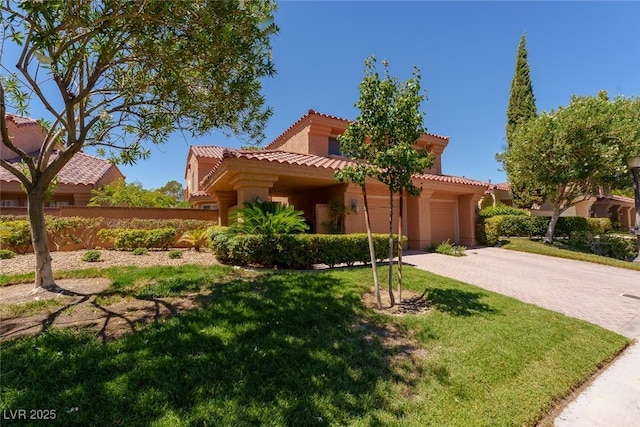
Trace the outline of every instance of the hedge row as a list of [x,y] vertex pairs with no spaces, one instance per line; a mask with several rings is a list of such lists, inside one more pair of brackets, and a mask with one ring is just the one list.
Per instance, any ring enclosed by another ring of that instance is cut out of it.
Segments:
[[155,249],[162,249],[166,250],[171,247],[176,238],[176,229],[168,227],[157,229],[100,229],[97,235],[100,240],[111,243],[115,249],[124,250],[133,250],[138,248]]
[[[356,262],[370,262],[367,234],[328,235],[318,234],[286,234],[270,236],[232,234],[217,228],[210,233],[210,247],[219,261],[226,264],[249,266],[275,267],[289,269],[309,269],[315,264],[326,264],[332,266],[339,264],[351,265]],[[388,258],[388,235],[382,234],[374,234],[374,242],[376,258],[381,260]],[[394,244],[394,256],[397,255],[397,244]],[[403,244],[406,245],[406,238],[403,238]],[[397,243],[397,236],[393,237]]]
[[[541,216],[507,215],[498,215],[485,218],[481,218],[478,223],[477,236],[479,243],[494,246],[502,236],[507,237],[542,237],[546,235],[547,230],[551,217]],[[560,217],[555,228],[555,237],[569,237],[572,232],[588,232],[596,234],[603,234],[613,229],[610,219],[598,218],[568,217]]]
[[[98,237],[98,231],[103,228],[110,229],[158,229],[173,228],[175,232],[174,240],[169,246],[175,244],[177,239],[188,231],[196,229],[205,229],[214,224],[210,221],[186,219],[140,219],[136,218],[114,219],[107,219],[100,217],[60,217],[46,215],[45,220],[49,237],[56,250],[60,250],[64,246],[72,244],[79,244],[86,249],[95,248]],[[0,247],[7,247],[19,253],[27,253],[31,246],[31,236],[28,218],[24,216],[5,215],[0,217]]]

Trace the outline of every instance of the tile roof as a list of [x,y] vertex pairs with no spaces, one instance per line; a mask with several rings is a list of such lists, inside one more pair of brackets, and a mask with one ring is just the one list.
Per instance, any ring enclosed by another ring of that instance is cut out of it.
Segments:
[[511,191],[510,183],[506,182],[505,183],[491,184],[489,184],[489,189],[495,189],[505,191]]
[[[353,121],[339,117],[318,112],[310,108],[307,113],[301,117],[291,125],[283,132],[265,147],[268,149],[277,142],[279,142],[283,136],[287,133],[297,125],[309,117],[313,115],[326,118],[340,121],[348,124]],[[440,138],[445,140],[449,140],[449,137],[426,132],[424,133],[433,137]]]
[[[81,152],[74,155],[71,159],[62,169],[58,175],[61,184],[90,185],[95,185],[114,165],[106,160],[85,154]],[[18,181],[16,177],[3,168],[0,168],[0,181],[11,182]]]
[[216,158],[221,159],[225,147],[213,146],[199,146],[195,145],[190,147],[190,151],[197,157],[212,158]]
[[[222,149],[222,159],[233,158],[284,164],[328,169],[335,170],[340,170],[350,165],[355,165],[355,162],[345,158],[325,157],[308,154],[295,153],[279,150],[239,150],[230,148],[216,147]],[[429,181],[468,185],[484,187],[489,187],[491,184],[485,182],[459,177],[446,175],[424,174],[420,174],[415,177]],[[212,176],[222,163],[220,162],[203,178],[202,183],[204,183]]]
[[18,127],[32,125],[38,125],[38,121],[32,118],[29,118],[9,113],[6,113],[6,118],[10,121],[14,123]]
[[609,195],[600,195],[599,194],[598,199],[604,199],[626,203],[634,204],[636,199],[623,196]]
[[430,181],[442,182],[447,183],[469,185],[483,187],[487,187],[491,185],[491,184],[484,182],[463,177],[461,177],[446,175],[424,174],[420,174],[415,176],[418,178]]

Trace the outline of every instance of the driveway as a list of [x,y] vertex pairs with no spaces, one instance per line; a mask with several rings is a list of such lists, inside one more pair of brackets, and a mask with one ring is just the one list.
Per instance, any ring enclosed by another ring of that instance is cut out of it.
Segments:
[[594,427],[598,426],[635,427],[640,419],[640,329],[640,272],[578,261],[568,260],[495,248],[468,249],[466,257],[453,257],[444,255],[409,252],[403,257],[403,261],[425,270],[461,281],[596,324],[637,341],[573,401],[562,412],[553,423],[557,427]]
[[[455,257],[438,254],[412,253],[403,256],[403,261],[425,270],[444,276],[452,278],[555,311],[593,323],[636,340],[640,339],[640,272],[578,261],[568,260],[495,248],[468,249],[466,257]],[[637,296],[637,299],[623,295]]]

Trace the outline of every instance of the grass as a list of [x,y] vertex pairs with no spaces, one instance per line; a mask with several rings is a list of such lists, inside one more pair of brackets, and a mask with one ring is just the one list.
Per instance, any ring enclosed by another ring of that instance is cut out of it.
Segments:
[[25,315],[36,312],[53,309],[64,305],[61,301],[54,299],[42,299],[40,300],[35,300],[23,303],[12,304],[4,305],[5,306],[0,305],[0,318],[6,318]]
[[[51,425],[113,425],[116,419],[129,426],[244,425],[375,425],[440,426],[533,425],[559,400],[628,344],[625,338],[602,328],[462,283],[408,267],[404,269],[405,287],[420,292],[426,289],[434,308],[426,314],[392,318],[372,312],[360,305],[360,297],[370,286],[370,269],[355,268],[316,272],[257,273],[247,277],[225,267],[195,267],[121,268],[104,270],[114,283],[108,291],[134,297],[212,290],[199,308],[149,326],[129,336],[103,344],[90,334],[71,330],[52,330],[35,337],[15,339],[2,345],[2,410],[25,408],[55,408],[58,417]],[[391,324],[406,336],[405,349],[415,347],[413,358],[371,336],[371,331],[382,330]]]
[[628,262],[598,255],[581,252],[569,249],[561,248],[551,245],[547,245],[538,240],[534,240],[527,238],[510,238],[504,241],[502,247],[506,249],[518,251],[538,254],[568,259],[583,261],[605,265],[633,270],[640,271],[640,263]]

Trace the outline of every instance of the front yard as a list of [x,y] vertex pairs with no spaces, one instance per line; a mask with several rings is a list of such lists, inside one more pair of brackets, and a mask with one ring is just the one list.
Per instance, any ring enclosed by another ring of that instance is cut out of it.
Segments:
[[[533,425],[553,410],[554,406],[629,343],[624,337],[590,324],[426,272],[405,266],[405,286],[419,294],[425,292],[432,309],[422,314],[390,315],[368,309],[362,302],[371,281],[368,267],[308,272],[254,272],[220,266],[183,266],[156,268],[119,267],[63,274],[75,278],[103,276],[110,282],[87,299],[98,310],[112,311],[122,302],[172,302],[183,297],[192,301],[188,309],[168,310],[170,316],[151,316],[131,323],[131,331],[119,338],[97,335],[102,324],[62,329],[48,326],[36,336],[6,340],[2,343],[1,410],[55,409],[56,425],[153,425],[162,426],[201,425],[387,425],[442,426]],[[64,314],[65,306],[44,306],[4,316],[4,326],[23,316]],[[12,283],[11,277],[4,276],[1,282]]]

